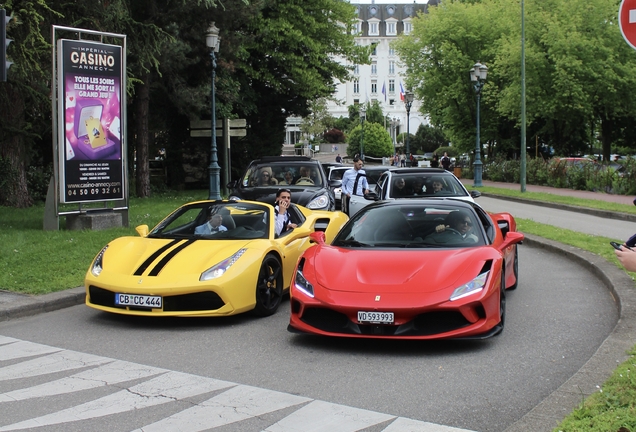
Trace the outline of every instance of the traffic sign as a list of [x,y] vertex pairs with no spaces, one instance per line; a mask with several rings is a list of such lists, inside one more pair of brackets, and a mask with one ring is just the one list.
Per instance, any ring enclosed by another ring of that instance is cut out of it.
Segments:
[[626,41],[632,48],[636,49],[636,0],[622,0],[619,8],[619,12],[618,16],[620,29],[623,36]]

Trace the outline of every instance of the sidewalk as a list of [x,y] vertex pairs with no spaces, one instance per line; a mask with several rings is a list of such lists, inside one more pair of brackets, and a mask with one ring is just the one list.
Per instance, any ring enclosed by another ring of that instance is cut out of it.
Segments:
[[[557,188],[546,186],[541,186],[526,184],[526,192],[537,192],[586,199],[603,201],[629,205],[634,205],[635,196],[618,195],[601,192],[583,191],[564,188]],[[520,191],[520,184],[516,183],[495,182],[486,180],[482,180],[483,186],[500,188]],[[475,189],[473,185],[474,181],[471,179],[460,179],[467,189]]]

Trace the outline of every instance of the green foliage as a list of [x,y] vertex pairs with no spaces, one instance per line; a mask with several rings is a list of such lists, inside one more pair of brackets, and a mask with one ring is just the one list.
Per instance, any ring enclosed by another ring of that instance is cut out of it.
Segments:
[[[623,165],[623,169],[619,171],[608,165],[588,163],[580,164],[573,164],[560,161],[556,158],[546,161],[541,158],[527,158],[526,171],[526,183],[561,188],[565,188],[594,191],[625,195],[636,195],[636,159],[629,158]],[[483,178],[492,181],[520,183],[520,160],[507,160],[503,158],[496,158],[495,160],[484,165]],[[467,178],[472,178],[472,171],[463,174]]]
[[443,130],[426,124],[421,124],[415,134],[410,141],[410,146],[413,153],[420,153],[435,152],[438,148],[447,146],[449,141],[445,136]]
[[[602,141],[604,155],[615,145],[636,149],[636,134],[630,125],[636,117],[636,101],[629,96],[636,83],[636,57],[621,36],[616,20],[617,2],[613,0],[525,0],[525,50],[528,136],[538,135],[543,143],[553,146],[559,154],[576,154]],[[490,156],[510,157],[517,153],[520,140],[521,46],[519,42],[520,12],[518,2],[503,0],[442,2],[414,20],[412,33],[399,37],[395,46],[407,68],[406,85],[411,88],[422,105],[421,112],[429,116],[433,125],[442,127],[450,141],[463,152],[471,151],[474,141],[476,113],[475,92],[470,83],[468,71],[478,60],[489,67],[488,77],[481,94],[481,141],[492,143]]]
[[352,130],[348,136],[347,156],[350,158],[357,154],[361,153],[360,148],[361,141],[363,142],[364,148],[364,155],[376,158],[389,157],[393,152],[393,145],[389,134],[385,128],[381,125],[376,123],[371,123],[365,122],[363,136],[362,133],[362,127],[359,125]]

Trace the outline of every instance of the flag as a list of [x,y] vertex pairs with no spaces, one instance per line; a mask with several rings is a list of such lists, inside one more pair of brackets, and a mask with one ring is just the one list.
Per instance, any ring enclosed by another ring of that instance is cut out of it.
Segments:
[[405,100],[405,93],[401,81],[400,84],[400,92],[399,97],[400,95],[400,100],[403,101]]
[[385,84],[385,82],[383,82],[382,93],[384,95],[384,99],[386,103],[387,98]]

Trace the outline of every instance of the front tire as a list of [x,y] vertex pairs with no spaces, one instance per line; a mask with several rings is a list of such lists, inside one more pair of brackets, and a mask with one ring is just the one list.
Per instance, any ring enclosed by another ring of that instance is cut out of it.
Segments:
[[255,315],[262,317],[271,315],[275,313],[282,301],[283,289],[283,279],[282,266],[278,258],[271,254],[265,257],[262,263],[258,276],[256,287],[256,304],[253,311]]

